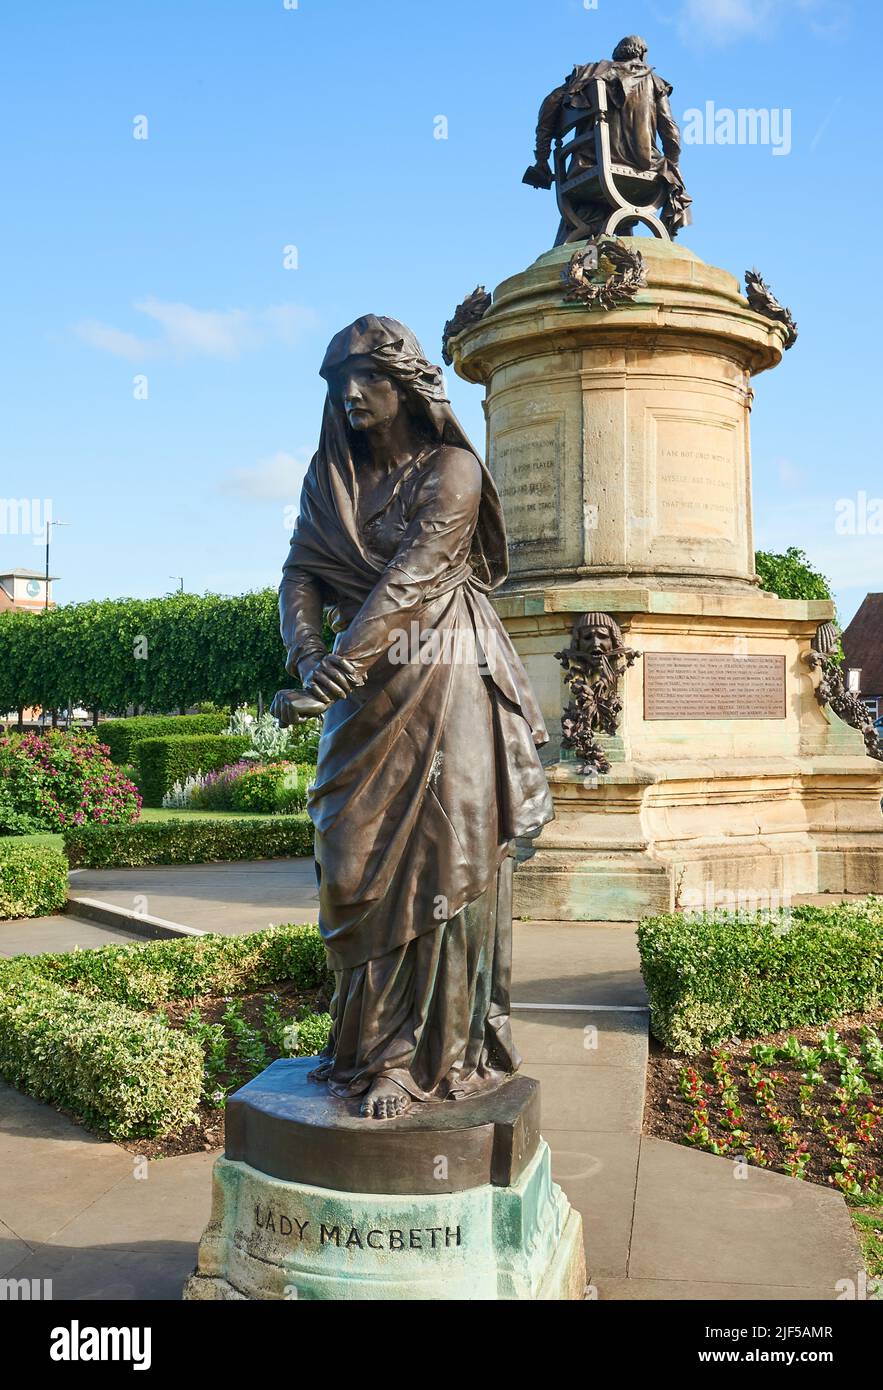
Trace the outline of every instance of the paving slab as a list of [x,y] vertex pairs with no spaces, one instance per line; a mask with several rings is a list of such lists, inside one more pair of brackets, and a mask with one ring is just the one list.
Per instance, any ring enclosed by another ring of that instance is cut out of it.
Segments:
[[4,1277],[25,1258],[32,1253],[32,1247],[15,1234],[6,1224],[0,1221],[0,1277]]
[[134,1250],[117,1248],[114,1244],[105,1244],[78,1251],[68,1247],[42,1246],[18,1265],[10,1276],[17,1279],[51,1280],[52,1299],[99,1301],[180,1301],[185,1281],[195,1267],[196,1245],[189,1242],[149,1242]]
[[863,1265],[845,1203],[838,1192],[753,1166],[738,1171],[732,1161],[646,1135],[641,1142],[629,1275],[634,1280],[683,1281],[740,1289],[768,1285],[834,1290],[839,1280],[856,1278]]
[[19,1239],[32,1246],[56,1236],[60,1230],[118,1182],[131,1178],[134,1157],[117,1146],[96,1138],[51,1107],[22,1094],[0,1082],[0,1220]]
[[640,1143],[638,1134],[603,1133],[554,1129],[543,1126],[543,1133],[552,1150],[552,1174],[582,1218],[588,1279],[593,1283],[603,1276],[625,1276],[627,1271]]
[[92,949],[111,944],[124,944],[139,941],[143,938],[130,932],[79,920],[73,916],[64,914],[31,919],[14,919],[0,922],[0,957],[9,958],[19,955],[34,955],[72,950],[77,948]]
[[77,895],[205,931],[237,936],[278,924],[318,921],[318,893],[313,858],[292,858],[202,865],[156,866],[134,869],[84,870],[71,877],[71,892]]
[[641,1133],[645,1082],[644,1074],[634,1068],[598,1066],[594,1067],[526,1062],[521,1070],[541,1083],[541,1124],[549,1129],[582,1132],[602,1132],[637,1135]]
[[567,1065],[624,1067],[642,1071],[646,1066],[648,1047],[648,1013],[536,1010],[522,1011],[515,1008],[512,1018],[513,1036],[526,1064],[549,1063]]
[[838,1295],[827,1286],[791,1286],[768,1284],[703,1283],[691,1280],[645,1280],[602,1275],[589,1277],[589,1286],[595,1290],[595,1296],[601,1301],[794,1301],[802,1302],[823,1301],[836,1301]]
[[575,923],[517,922],[514,927],[512,1000],[517,1003],[531,1003],[647,1007],[647,997],[640,971],[635,926],[629,924],[603,925]]
[[220,1150],[183,1155],[135,1164],[131,1154],[129,1175],[100,1195],[57,1233],[55,1243],[58,1247],[90,1248],[112,1243],[115,1248],[136,1251],[145,1244],[191,1242],[194,1251],[209,1218],[211,1205],[211,1170]]

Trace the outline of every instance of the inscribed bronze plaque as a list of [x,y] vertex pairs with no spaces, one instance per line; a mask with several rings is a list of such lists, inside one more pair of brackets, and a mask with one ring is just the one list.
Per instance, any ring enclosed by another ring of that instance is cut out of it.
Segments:
[[649,720],[700,720],[783,719],[785,715],[785,655],[750,655],[740,656],[694,653],[660,653],[646,652],[644,658],[644,719]]

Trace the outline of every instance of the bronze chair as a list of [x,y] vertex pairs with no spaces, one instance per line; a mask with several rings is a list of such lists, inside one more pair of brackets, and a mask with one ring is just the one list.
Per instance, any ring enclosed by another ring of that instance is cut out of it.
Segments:
[[[614,235],[623,222],[642,221],[658,239],[670,241],[669,233],[657,215],[667,193],[665,181],[655,170],[643,171],[611,161],[606,82],[596,78],[586,90],[590,104],[577,108],[565,105],[554,151],[554,172],[557,202],[564,224],[570,228],[565,243],[598,235],[600,229],[588,227],[580,210],[588,201],[609,203],[611,211],[599,234]],[[576,154],[594,156],[591,166],[568,174],[568,166]]]

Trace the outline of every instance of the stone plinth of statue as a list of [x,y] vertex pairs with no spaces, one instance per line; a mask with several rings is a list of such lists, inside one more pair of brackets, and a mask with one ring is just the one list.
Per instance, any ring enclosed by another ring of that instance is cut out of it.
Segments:
[[316,1058],[278,1060],[228,1100],[225,1154],[215,1162],[212,1217],[200,1243],[197,1269],[184,1290],[190,1300],[423,1300],[532,1300],[584,1298],[585,1274],[581,1220],[551,1178],[549,1148],[539,1134],[539,1083],[517,1075],[493,1091],[454,1102],[429,1102],[391,1120],[365,1120],[357,1102],[343,1102],[307,1079]]
[[[750,439],[751,377],[781,362],[787,328],[750,308],[735,278],[676,243],[626,237],[619,244],[643,255],[646,282],[629,301],[608,310],[566,300],[562,279],[574,247],[558,247],[500,285],[487,312],[449,342],[457,373],[485,386],[489,464],[504,504],[510,541],[510,578],[495,601],[531,678],[553,739],[548,768],[557,812],[516,874],[516,914],[546,919],[630,920],[715,893],[769,895],[883,890],[883,767],[866,755],[862,737],[819,704],[808,656],[819,625],[834,616],[831,602],[782,600],[760,589],[754,568]],[[567,644],[574,617],[591,610],[613,615],[627,645],[642,657],[621,679],[622,712],[615,735],[601,737],[610,770],[588,777],[560,749],[561,710],[569,698],[555,654]]]

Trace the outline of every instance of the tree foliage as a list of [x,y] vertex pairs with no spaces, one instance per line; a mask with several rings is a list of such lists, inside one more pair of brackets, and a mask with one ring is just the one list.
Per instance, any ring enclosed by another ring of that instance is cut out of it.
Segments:
[[814,568],[803,551],[792,546],[783,553],[757,551],[755,557],[755,565],[763,589],[771,592],[784,599],[823,600],[832,598],[831,585],[827,578]]
[[0,612],[0,713],[33,706],[56,710],[76,705],[109,713],[123,713],[131,706],[158,713],[172,712],[203,701],[229,707],[262,696],[268,700],[277,689],[292,682],[284,671],[285,653],[280,639],[276,590],[267,589],[236,596],[176,594],[163,598],[89,601],[34,613],[12,609]]

